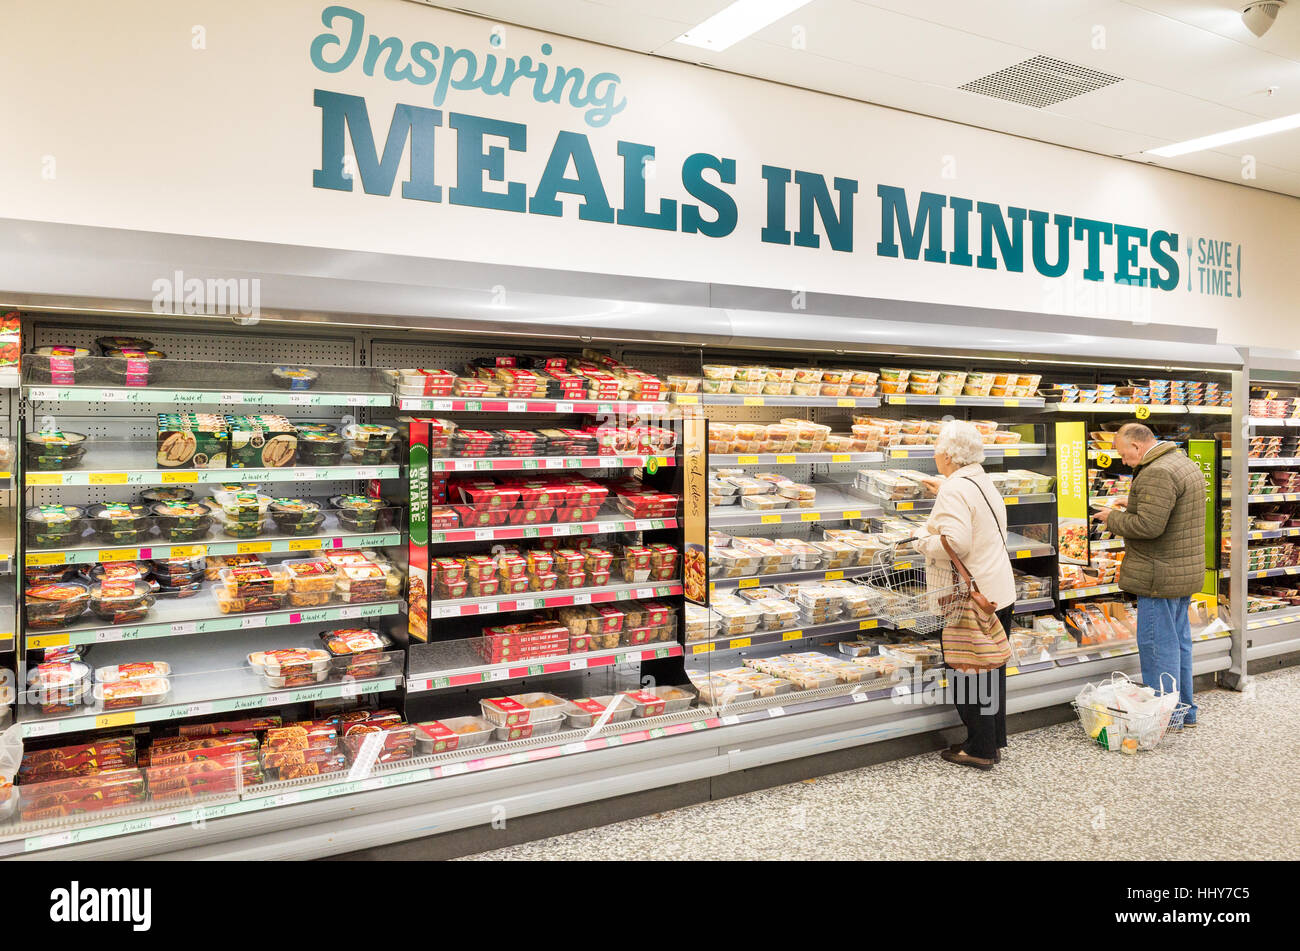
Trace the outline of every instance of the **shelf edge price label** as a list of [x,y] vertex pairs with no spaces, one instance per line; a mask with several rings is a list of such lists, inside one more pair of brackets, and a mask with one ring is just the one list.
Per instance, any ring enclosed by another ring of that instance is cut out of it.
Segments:
[[110,485],[127,484],[128,478],[127,473],[114,473],[103,472],[99,473],[90,473],[88,477],[88,485]]
[[837,407],[854,407],[857,405],[855,399],[851,398],[837,398]]
[[799,640],[804,636],[802,630],[795,630],[793,631],[788,631],[783,633],[782,637],[782,641],[788,641]]
[[26,481],[28,485],[35,486],[40,486],[59,485],[63,484],[64,477],[63,473],[54,472],[50,473],[44,472],[30,472],[26,474]]
[[1135,412],[1136,419],[1143,420],[1148,419],[1151,415],[1151,409],[1149,406],[1141,405],[1136,407]]
[[236,549],[237,554],[244,554],[267,553],[271,551],[272,547],[272,542],[243,542],[237,544]]
[[197,474],[193,472],[163,472],[159,475],[161,484],[192,483],[197,483]]
[[956,401],[955,397],[945,396],[939,398],[939,405],[951,406],[956,405]]
[[781,519],[781,515],[762,515],[760,518],[760,524],[771,524],[780,523]]

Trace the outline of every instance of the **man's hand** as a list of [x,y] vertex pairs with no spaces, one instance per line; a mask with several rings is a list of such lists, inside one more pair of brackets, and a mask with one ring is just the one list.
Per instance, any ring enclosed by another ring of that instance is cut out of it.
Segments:
[[1091,517],[1092,519],[1106,525],[1108,517],[1116,510],[1109,508],[1103,508],[1095,512]]

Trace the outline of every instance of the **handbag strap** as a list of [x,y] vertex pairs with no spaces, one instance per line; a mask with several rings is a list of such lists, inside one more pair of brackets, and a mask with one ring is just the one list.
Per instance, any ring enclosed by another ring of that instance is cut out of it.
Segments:
[[1002,527],[1002,523],[998,520],[995,512],[987,496],[982,487],[970,476],[961,477],[975,484],[980,495],[994,519],[995,527],[1002,536],[1005,544],[1007,536]]
[[994,613],[993,605],[979,590],[978,585],[952,547],[946,536],[939,535],[940,541],[951,563],[970,590],[972,599],[981,612],[988,614]]

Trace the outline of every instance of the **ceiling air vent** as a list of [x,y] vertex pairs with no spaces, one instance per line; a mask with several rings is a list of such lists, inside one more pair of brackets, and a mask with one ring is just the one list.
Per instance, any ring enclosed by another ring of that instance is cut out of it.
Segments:
[[1123,77],[1101,72],[1071,63],[1040,55],[966,83],[960,89],[1036,108],[1044,108],[1121,81]]

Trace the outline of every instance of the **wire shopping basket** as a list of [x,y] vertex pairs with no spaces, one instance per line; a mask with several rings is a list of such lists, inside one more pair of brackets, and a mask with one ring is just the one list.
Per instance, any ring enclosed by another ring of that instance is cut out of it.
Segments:
[[927,568],[921,555],[907,548],[913,538],[881,550],[874,557],[866,586],[877,594],[876,614],[896,627],[926,634],[941,631],[961,613],[970,599],[969,587],[955,571]]
[[[1125,711],[1115,703],[1104,702],[1099,698],[1090,701],[1078,699],[1072,702],[1081,726],[1091,739],[1107,750],[1131,752],[1154,749],[1171,730],[1180,731],[1191,705],[1179,702],[1169,707],[1143,712]],[[1115,683],[1111,681],[1089,686],[1100,690]],[[1171,676],[1162,673],[1162,692],[1164,676]]]

